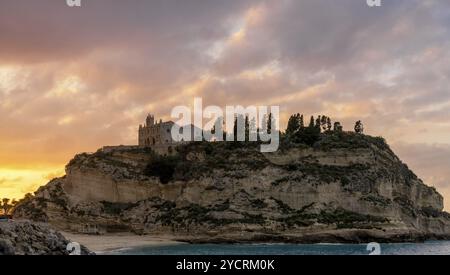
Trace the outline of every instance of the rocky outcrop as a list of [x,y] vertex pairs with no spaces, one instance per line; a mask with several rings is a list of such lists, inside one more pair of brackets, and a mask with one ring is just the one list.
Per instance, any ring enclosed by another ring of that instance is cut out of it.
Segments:
[[385,241],[408,241],[435,238],[448,238],[450,234],[450,215],[443,211],[443,197],[433,188],[426,186],[390,149],[383,139],[349,133],[322,134],[320,140],[312,147],[283,140],[279,152],[267,154],[259,153],[259,144],[249,143],[195,143],[179,146],[177,156],[164,157],[153,154],[147,149],[131,148],[121,148],[76,156],[66,167],[66,176],[52,181],[37,191],[35,197],[21,201],[14,216],[48,222],[60,229],[85,232],[91,228],[104,232],[130,231],[140,234],[155,234],[171,232],[176,238],[193,242],[279,241],[294,242],[357,242],[370,240]]
[[[69,255],[67,248],[69,241],[56,231],[49,228],[48,225],[38,224],[27,221],[0,221],[0,255]],[[80,247],[81,254],[89,254],[90,252],[85,247]]]

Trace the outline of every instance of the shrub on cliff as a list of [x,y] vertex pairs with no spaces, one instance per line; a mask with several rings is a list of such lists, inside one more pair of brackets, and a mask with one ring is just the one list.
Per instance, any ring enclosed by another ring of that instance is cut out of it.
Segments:
[[124,211],[132,208],[137,206],[139,204],[135,203],[117,203],[105,201],[102,201],[101,204],[103,205],[103,209],[105,212],[106,213],[112,215],[119,215]]
[[333,132],[329,134],[322,134],[320,140],[314,144],[314,148],[322,150],[339,149],[348,149],[369,148],[372,146],[374,146],[381,150],[390,151],[390,147],[382,137],[375,137],[349,132]]
[[162,184],[166,184],[172,180],[174,176],[175,170],[180,160],[179,156],[159,156],[155,155],[149,163],[146,168],[144,172],[145,176],[150,176],[159,177]]

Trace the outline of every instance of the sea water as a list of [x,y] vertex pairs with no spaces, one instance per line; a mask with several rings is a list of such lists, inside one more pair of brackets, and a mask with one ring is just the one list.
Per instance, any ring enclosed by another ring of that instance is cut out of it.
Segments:
[[[110,252],[110,254],[123,255],[369,255],[372,251],[367,244],[315,244],[311,245],[301,244],[240,244],[233,245],[229,244],[173,244],[175,245],[151,246],[117,250]],[[450,255],[450,241],[435,241],[437,242],[414,243],[406,243],[380,244],[379,251],[380,255]]]

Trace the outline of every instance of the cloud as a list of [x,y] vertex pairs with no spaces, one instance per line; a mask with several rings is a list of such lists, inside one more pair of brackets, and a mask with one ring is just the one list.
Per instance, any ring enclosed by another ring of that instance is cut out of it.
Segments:
[[[250,4],[250,1],[216,1],[194,0],[184,3],[171,0],[133,0],[125,2],[118,0],[107,0],[85,1],[82,8],[72,9],[66,6],[65,1],[55,0],[44,0],[34,3],[24,0],[4,1],[0,4],[0,30],[2,34],[0,41],[2,45],[1,58],[14,57],[13,62],[17,60],[41,62],[45,62],[63,58],[73,60],[82,55],[106,49],[116,49],[127,50],[137,46],[157,49],[166,46],[177,48],[179,39],[191,39],[190,43],[194,44],[199,41],[213,39],[225,30],[220,24],[223,18]],[[166,51],[167,56],[171,51]]]
[[3,177],[1,178],[0,179],[0,187],[3,188],[11,188],[15,187],[16,183],[22,181],[23,178],[21,177],[9,178]]
[[[3,0],[0,4],[0,166],[32,168],[62,166],[76,153],[95,150],[104,145],[136,143],[136,130],[148,111],[166,119],[175,105],[191,105],[195,96],[202,96],[205,104],[280,105],[285,126],[289,113],[326,114],[341,122],[350,130],[356,120],[363,119],[369,134],[386,137],[390,143],[449,144],[450,126],[449,114],[450,2],[435,0],[406,0],[386,1],[381,8],[369,8],[364,1],[346,0],[268,0],[220,1],[198,0],[183,1],[167,0],[106,0],[84,1],[82,8],[69,8],[60,0],[29,1],[25,0]],[[450,176],[439,170],[444,182]]]

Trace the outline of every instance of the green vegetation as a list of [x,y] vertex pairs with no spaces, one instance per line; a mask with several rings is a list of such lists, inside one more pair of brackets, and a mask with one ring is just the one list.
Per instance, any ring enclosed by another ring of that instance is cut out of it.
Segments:
[[[67,165],[100,169],[116,168],[113,173],[116,179],[134,179],[140,176],[157,177],[162,184],[167,184],[174,181],[188,181],[200,179],[208,176],[215,171],[223,171],[225,177],[237,179],[246,178],[254,171],[261,170],[272,164],[260,150],[261,142],[208,142],[204,141],[184,144],[177,147],[177,154],[172,156],[159,156],[148,148],[131,148],[119,152],[98,150],[95,154],[79,154]],[[353,149],[378,147],[383,150],[390,150],[383,138],[375,138],[362,134],[363,130],[362,122],[358,121],[356,127],[358,133],[343,132],[340,127],[333,127],[333,122],[330,117],[323,115],[316,117],[310,117],[309,124],[304,122],[304,115],[296,114],[289,119],[288,126],[285,133],[280,136],[280,153],[293,148],[302,150],[311,148],[324,151],[335,149]],[[322,166],[311,164],[305,160],[302,165],[289,165],[282,167],[289,171],[303,171],[306,176],[309,172],[327,182],[340,181],[343,186],[349,185],[354,179],[344,173],[350,172],[331,166]],[[121,153],[128,154],[139,153],[142,160],[143,166],[136,167],[121,159]],[[246,135],[247,139],[254,127],[254,121],[245,116]],[[272,115],[268,114],[265,125],[270,131],[274,130]],[[283,178],[274,181],[271,185],[275,186],[296,178]],[[404,173],[406,179],[415,176],[405,166]],[[365,169],[365,167],[349,167],[353,169]],[[63,206],[63,200],[58,205]]]
[[323,115],[319,116],[315,119],[312,115],[308,126],[305,126],[304,119],[304,115],[300,114],[294,114],[289,119],[286,131],[282,138],[282,147],[288,146],[289,143],[302,144],[322,150],[325,150],[341,148],[351,149],[364,148],[370,148],[371,144],[382,150],[391,150],[382,137],[373,137],[364,135],[364,128],[363,124],[360,120],[355,123],[354,132],[344,132],[340,122],[334,122],[334,126],[332,130],[332,122],[331,118]]
[[320,140],[314,144],[314,148],[326,151],[333,149],[359,149],[363,148],[365,149],[369,149],[374,146],[381,150],[391,152],[390,148],[382,137],[375,137],[359,134],[348,132],[333,132],[331,133],[322,135]]
[[318,222],[326,224],[333,224],[338,223],[336,224],[346,225],[356,223],[380,223],[387,222],[386,218],[369,215],[365,215],[345,210],[346,209],[337,209],[331,212],[322,211],[318,218]]
[[253,207],[259,209],[263,209],[267,207],[268,205],[264,201],[260,199],[258,199],[251,201],[252,208]]
[[297,226],[302,227],[309,226],[317,222],[317,223],[329,225],[336,225],[337,228],[373,228],[374,224],[379,223],[385,223],[389,221],[386,218],[369,215],[365,215],[350,211],[340,208],[333,211],[327,211],[323,210],[318,214],[306,212],[313,204],[306,206],[300,210],[295,211],[289,208],[282,212],[288,215],[278,220],[289,227]]
[[186,225],[184,226],[195,224],[197,225],[202,224],[207,224],[215,226],[221,226],[235,223],[254,224],[265,224],[265,219],[262,214],[256,215],[244,212],[239,213],[243,217],[240,219],[218,219],[211,215],[212,212],[221,212],[229,209],[229,201],[225,201],[224,203],[208,207],[204,207],[197,204],[191,204],[185,207],[177,208],[175,203],[167,202],[157,206],[153,206],[162,213],[155,220],[166,226]]
[[[153,155],[144,172],[145,176],[158,177],[161,183],[166,184],[172,181],[189,181],[206,177],[215,170],[223,170],[224,176],[238,179],[245,178],[253,171],[261,170],[269,165],[273,165],[259,150],[259,142],[219,142],[215,143],[207,142],[194,142],[177,147],[178,154],[174,156],[163,156]],[[300,180],[310,176],[318,178],[323,183],[340,182],[342,186],[346,187],[353,183],[357,183],[363,180],[367,185],[376,182],[378,178],[387,176],[387,174],[363,164],[356,164],[347,166],[323,165],[307,160],[279,166],[287,171],[303,172],[297,178],[285,177],[273,181],[271,185],[276,186],[285,182]],[[328,129],[328,117],[322,118],[326,132],[320,134],[319,140],[312,147],[317,150],[346,149],[373,149],[374,146],[389,152],[390,148],[382,138],[376,138],[360,134],[345,132],[335,132]],[[286,134],[281,141],[281,150],[288,148],[304,148],[308,144],[292,142]],[[406,181],[417,177],[405,166],[398,168]],[[386,158],[382,154],[375,157]],[[314,130],[319,127],[314,123]]]
[[364,127],[361,121],[362,120],[360,120],[356,122],[354,129],[355,133],[362,134],[364,131]]
[[350,181],[347,176],[341,176],[340,181],[342,186],[344,187],[350,185],[351,182]]
[[434,218],[438,218],[442,217],[443,218],[450,219],[450,213],[444,212],[434,208],[430,207],[423,207],[419,212],[423,215],[427,217]]
[[291,207],[280,200],[276,199],[272,197],[270,198],[275,201],[277,204],[279,208],[283,214],[288,214],[292,212],[294,210]]
[[408,185],[412,180],[416,180],[418,179],[417,175],[414,174],[409,168],[406,164],[401,164],[399,168],[398,166],[399,173],[405,180]]
[[176,168],[179,164],[180,160],[180,156],[164,156],[154,155],[152,159],[145,169],[144,174],[148,176],[152,176],[159,177],[161,183],[166,184],[172,180],[173,180],[174,174]]
[[[46,207],[47,206],[45,201],[41,198],[37,198],[32,195],[33,194],[27,193],[24,198],[18,202],[12,211],[14,217],[16,211],[20,208],[21,212],[26,214],[26,216],[30,219],[34,221],[43,222],[48,222],[48,217],[47,215],[42,209]],[[33,203],[36,202],[36,204]]]
[[[362,172],[367,172],[370,168],[370,166],[361,164],[355,164],[348,166],[341,166],[323,165],[316,163],[293,163],[286,165],[280,167],[288,171],[301,171],[304,177],[312,176],[318,178],[322,182],[330,183],[340,181],[343,186],[350,184],[350,177],[354,176],[357,179]],[[276,181],[271,184],[275,185],[288,180],[287,178],[283,178]]]
[[294,114],[289,119],[287,128],[284,136],[294,143],[302,143],[307,145],[312,146],[319,141],[321,136],[322,130],[326,133],[331,133],[331,118],[324,116],[318,116],[316,120],[313,115],[311,116],[309,124],[307,127],[305,127],[304,116],[299,114]]
[[273,187],[274,186],[278,186],[283,183],[287,182],[291,179],[287,176],[285,177],[283,177],[274,181],[271,183]]
[[381,196],[377,195],[371,195],[371,194],[361,198],[362,201],[366,201],[371,203],[375,205],[384,207],[388,206],[393,203],[392,202],[391,200]]
[[101,203],[105,212],[106,213],[112,215],[119,215],[124,211],[137,206],[137,204],[133,203],[116,203],[112,202],[102,201]]
[[405,197],[395,197],[393,201],[399,205],[400,205],[400,209],[405,213],[406,213],[410,216],[416,218],[417,216],[417,212],[414,206],[414,203],[410,200]]
[[229,172],[228,176],[236,178],[245,178],[248,172],[263,169],[268,165],[268,161],[260,154],[257,143],[231,142],[214,143],[206,142],[196,142],[177,147],[178,154],[174,156],[161,156],[154,154],[143,172],[147,176],[158,177],[163,184],[167,184],[171,181],[176,180],[188,181],[206,176],[214,169],[222,169]]

